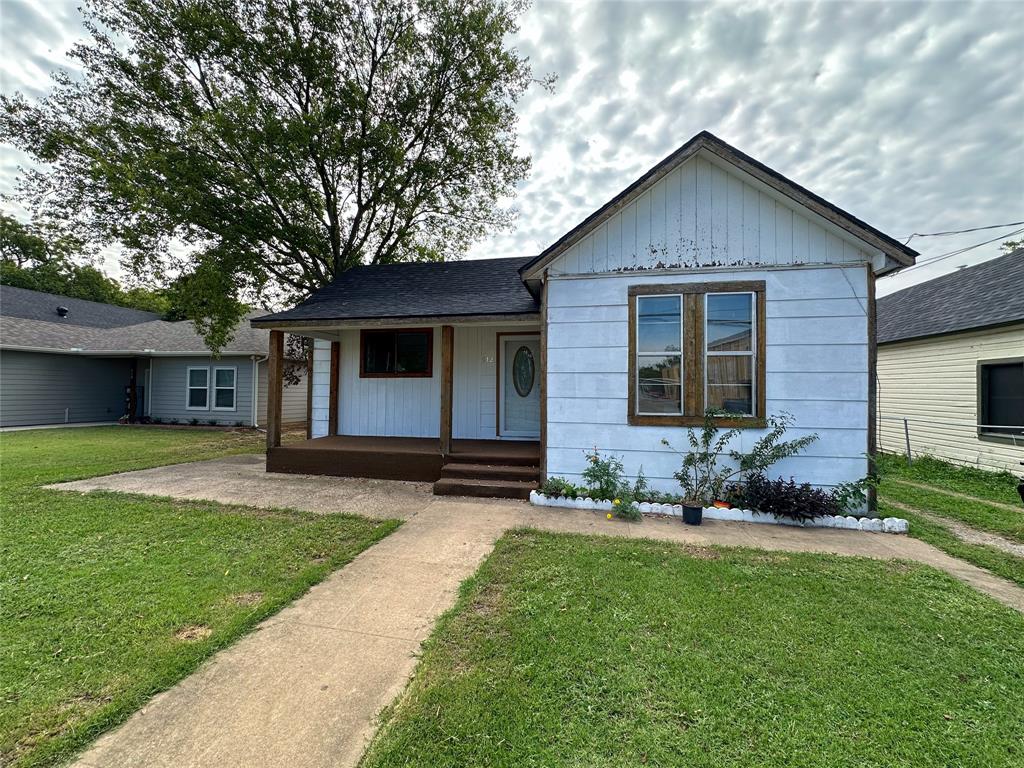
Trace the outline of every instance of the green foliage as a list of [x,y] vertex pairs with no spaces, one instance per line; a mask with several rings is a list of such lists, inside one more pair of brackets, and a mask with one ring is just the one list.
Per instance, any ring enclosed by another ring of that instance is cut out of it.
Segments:
[[7,214],[0,213],[0,284],[93,301],[149,311],[164,315],[171,311],[171,302],[162,291],[137,287],[126,289],[118,282],[84,261],[89,261],[90,253],[83,242],[67,235],[51,224],[34,223],[25,225]]
[[575,485],[561,477],[549,477],[542,485],[540,489],[545,495],[553,497],[559,497],[576,498],[587,495],[587,489]]
[[20,200],[34,212],[72,221],[90,241],[121,244],[136,275],[197,277],[189,289],[202,294],[186,305],[213,347],[222,341],[239,304],[264,300],[290,304],[357,264],[455,259],[490,230],[510,226],[513,212],[498,205],[526,175],[530,161],[516,150],[517,102],[533,81],[528,60],[508,45],[525,5],[517,0],[429,0],[415,3],[386,0],[277,0],[183,3],[166,0],[85,0],[88,38],[70,51],[76,77],[58,75],[53,90],[37,103],[21,94],[0,98],[0,140],[16,145],[47,170],[28,173],[19,184]]
[[1024,239],[1013,240],[1003,241],[1000,245],[1000,249],[1007,254],[1024,247]]
[[1021,503],[1016,487],[1019,481],[1012,473],[1003,471],[991,471],[968,466],[955,465],[927,455],[915,456],[912,464],[908,464],[905,456],[882,453],[875,457],[876,466],[884,484],[892,480],[900,479],[933,486],[937,490],[965,494],[984,500],[1017,506]]
[[685,453],[676,449],[664,438],[661,443],[683,457],[681,468],[673,474],[680,484],[688,502],[705,506],[722,497],[725,486],[734,478],[763,473],[767,468],[781,460],[798,453],[819,438],[814,434],[783,442],[782,437],[794,420],[789,413],[768,416],[768,431],[756,441],[749,453],[732,450],[725,454],[732,460],[732,464],[723,464],[722,456],[732,439],[740,434],[740,429],[733,428],[722,432],[716,423],[716,419],[728,414],[708,409],[699,432],[687,429],[690,450]]

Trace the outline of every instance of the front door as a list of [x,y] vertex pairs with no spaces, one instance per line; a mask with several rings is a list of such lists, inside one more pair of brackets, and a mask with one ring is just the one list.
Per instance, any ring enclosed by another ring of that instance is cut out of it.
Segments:
[[500,436],[538,439],[540,432],[540,343],[538,335],[501,334],[499,338],[499,384],[498,403]]

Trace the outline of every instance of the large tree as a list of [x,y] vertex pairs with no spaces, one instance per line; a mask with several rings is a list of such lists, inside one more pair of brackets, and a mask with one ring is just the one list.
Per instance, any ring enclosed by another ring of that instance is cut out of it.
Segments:
[[91,38],[70,51],[81,67],[81,77],[58,76],[50,95],[35,104],[21,95],[3,99],[0,134],[42,163],[42,170],[26,172],[20,187],[21,200],[40,215],[70,219],[89,239],[125,248],[127,266],[141,275],[174,274],[189,285],[191,315],[214,348],[222,344],[242,310],[238,299],[286,302],[300,298],[356,264],[455,258],[489,229],[509,224],[510,212],[498,205],[528,170],[529,160],[516,152],[516,102],[532,81],[528,62],[505,43],[523,9],[522,3],[488,0],[87,0],[85,14]]

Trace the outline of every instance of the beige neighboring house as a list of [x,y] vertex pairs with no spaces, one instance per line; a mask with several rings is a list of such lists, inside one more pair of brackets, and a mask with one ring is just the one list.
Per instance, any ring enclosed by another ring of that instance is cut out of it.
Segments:
[[888,452],[906,452],[905,420],[913,455],[924,454],[986,469],[1023,473],[1024,449],[1024,248],[880,298],[877,303],[878,362],[878,435],[880,448]]

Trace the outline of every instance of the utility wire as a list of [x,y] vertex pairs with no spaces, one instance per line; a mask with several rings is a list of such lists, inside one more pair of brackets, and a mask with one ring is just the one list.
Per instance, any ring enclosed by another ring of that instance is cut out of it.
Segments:
[[1004,224],[978,227],[960,230],[931,233],[913,233],[904,240],[904,245],[908,244],[913,237],[930,237],[954,235],[1006,227],[1024,225],[1024,221],[1020,221]]
[[913,265],[902,270],[897,274],[904,274],[916,268],[933,264],[939,261],[965,253],[974,249],[997,241],[1007,237],[1011,237],[1019,234],[1024,233],[1024,228],[1022,228],[1002,235],[998,237],[979,243],[946,253],[920,260]]

